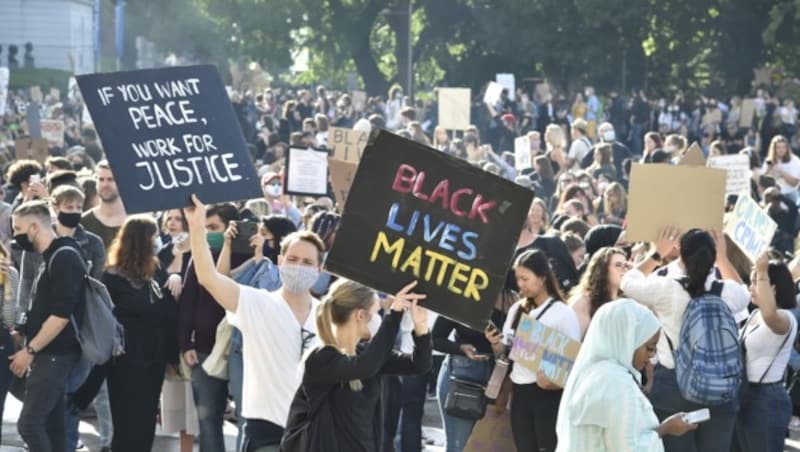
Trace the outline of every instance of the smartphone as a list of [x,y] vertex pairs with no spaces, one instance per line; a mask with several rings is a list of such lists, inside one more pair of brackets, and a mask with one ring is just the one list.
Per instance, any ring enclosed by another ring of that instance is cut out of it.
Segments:
[[765,189],[774,186],[776,186],[776,181],[774,177],[766,175],[761,175],[759,178],[759,185]]
[[684,422],[691,424],[698,424],[710,420],[710,412],[708,408],[698,410],[686,413],[683,417]]
[[39,174],[33,174],[29,176],[28,184],[29,183],[41,183],[41,175]]
[[189,234],[184,232],[180,233],[173,238],[172,240],[175,245],[179,244],[185,241],[189,238]]
[[232,240],[231,247],[233,253],[243,254],[247,254],[249,255],[253,253],[253,249],[250,245],[250,240],[258,231],[258,223],[254,222],[238,222],[236,223],[238,235]]

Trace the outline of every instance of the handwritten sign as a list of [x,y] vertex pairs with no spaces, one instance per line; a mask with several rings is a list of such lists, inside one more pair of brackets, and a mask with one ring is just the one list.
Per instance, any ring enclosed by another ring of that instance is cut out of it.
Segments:
[[327,193],[327,187],[328,155],[327,151],[320,151],[312,149],[306,149],[291,147],[286,160],[286,178],[285,191],[287,194],[307,196],[325,196]]
[[722,156],[710,157],[707,162],[708,168],[716,168],[725,170],[727,174],[726,181],[726,195],[739,195],[743,193],[750,193],[751,185],[751,179],[750,160],[747,155],[736,154]]
[[753,263],[761,253],[769,247],[777,228],[777,224],[772,219],[757,203],[748,196],[739,196],[736,204],[729,216],[724,231]]
[[6,106],[8,97],[9,75],[9,69],[6,67],[0,67],[0,115],[6,115]]
[[368,133],[351,129],[335,127],[328,128],[328,147],[333,150],[333,158],[338,160],[356,163],[360,161],[364,148],[367,145]]
[[378,131],[371,139],[365,150],[351,187],[335,241],[326,260],[327,271],[355,280],[385,293],[394,293],[412,280],[420,281],[415,291],[429,295],[422,305],[440,314],[478,330],[485,328],[498,294],[504,285],[517,240],[533,196],[531,191],[439,151],[385,131]]
[[63,121],[59,120],[43,120],[40,121],[41,137],[47,140],[51,146],[59,147],[63,148],[64,144],[64,139],[65,125]]
[[519,171],[525,169],[531,168],[532,164],[530,138],[526,135],[515,138],[514,145],[515,168]]
[[438,121],[440,126],[450,130],[464,130],[468,128],[470,124],[470,113],[471,91],[469,88],[438,88]]
[[509,99],[513,101],[515,100],[516,90],[515,76],[511,73],[497,73],[496,76],[496,82],[503,86],[508,92]]
[[49,145],[47,140],[42,138],[19,138],[14,141],[15,153],[15,157],[18,159],[33,159],[43,164],[49,156]]
[[352,104],[356,112],[362,112],[366,107],[367,99],[367,95],[365,91],[356,90],[352,92]]
[[358,165],[354,163],[341,161],[329,157],[328,164],[330,172],[331,184],[333,188],[335,198],[340,210],[344,208]]
[[489,82],[484,95],[484,103],[493,108],[499,100],[501,96],[502,91],[504,87],[500,84],[496,82]]
[[517,365],[523,366],[534,372],[541,371],[554,383],[564,388],[568,376],[580,349],[580,343],[555,329],[549,327],[525,314],[522,314],[518,325],[509,357]]
[[183,207],[189,204],[191,194],[196,193],[206,204],[262,197],[259,182],[238,122],[215,66],[188,66],[77,76],[78,84],[110,162],[127,213],[137,213]]

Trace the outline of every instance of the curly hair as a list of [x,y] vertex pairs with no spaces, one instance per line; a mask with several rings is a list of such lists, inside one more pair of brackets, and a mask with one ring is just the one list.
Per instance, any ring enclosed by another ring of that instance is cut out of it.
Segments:
[[128,218],[117,233],[108,251],[108,257],[107,268],[114,268],[122,275],[131,280],[138,281],[147,281],[154,276],[158,267],[158,261],[153,249],[153,237],[159,230],[154,219],[145,215],[136,215]]
[[617,255],[626,256],[622,249],[614,247],[606,247],[597,251],[590,260],[586,269],[578,285],[573,290],[572,295],[584,295],[588,296],[590,304],[590,318],[603,305],[613,299],[609,289],[609,273],[612,256]]

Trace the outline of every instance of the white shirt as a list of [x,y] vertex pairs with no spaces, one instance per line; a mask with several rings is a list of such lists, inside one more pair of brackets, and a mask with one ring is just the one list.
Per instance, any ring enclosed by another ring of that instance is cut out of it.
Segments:
[[[793,154],[790,154],[790,158],[789,162],[784,162],[778,158],[778,162],[773,162],[773,166],[777,169],[779,169],[796,179],[800,179],[800,158]],[[793,193],[797,190],[796,186],[788,184],[783,177],[776,177],[778,184],[780,187],[783,194]],[[769,169],[765,162],[761,170],[766,174]]]
[[[402,318],[400,328],[400,352],[408,355],[412,355],[415,347],[412,333],[414,329],[414,322],[409,311],[406,311]],[[433,327],[438,316],[439,315],[428,310],[427,319],[427,326],[429,331],[432,331]]]
[[[657,348],[657,356],[660,363],[665,367],[671,369],[675,368],[671,349],[666,338],[669,337],[676,349],[679,345],[679,338],[684,312],[691,298],[689,294],[676,279],[686,275],[674,261],[669,267],[667,276],[661,276],[654,272],[647,276],[636,269],[629,270],[623,277],[620,288],[625,295],[652,309],[661,322],[664,332],[660,336]],[[746,285],[730,280],[724,280],[721,298],[728,306],[734,315],[747,308],[750,301],[750,294]],[[715,278],[710,275],[706,282],[706,289],[710,289]]]
[[579,169],[581,163],[584,158],[590,151],[591,146],[589,141],[587,138],[583,137],[573,141],[570,146],[568,153],[568,158],[574,160],[573,168]]
[[743,329],[742,334],[744,338],[747,351],[747,368],[748,380],[753,383],[772,383],[782,381],[785,369],[788,363],[797,330],[797,323],[793,314],[789,310],[779,309],[778,314],[788,318],[790,322],[790,327],[787,340],[785,334],[774,334],[763,321],[760,311],[755,311],[750,321]]
[[[290,405],[298,386],[296,371],[304,351],[316,345],[316,311],[319,301],[313,298],[309,314],[302,327],[288,305],[279,292],[272,292],[239,285],[240,292],[237,311],[227,313],[228,321],[241,331],[243,340],[243,399],[242,414],[244,418],[266,420],[284,428],[288,416]],[[315,338],[308,339],[312,332]],[[306,340],[305,348],[303,342],[304,336]]]
[[[535,319],[538,315],[549,303],[553,304],[538,321],[545,325],[558,331],[577,341],[581,341],[581,331],[575,311],[564,303],[551,298],[540,306],[532,310],[528,315]],[[516,384],[532,384],[536,382],[536,373],[520,365],[514,365],[510,377],[511,381]],[[512,327],[518,312],[521,306],[521,301],[518,301],[510,308],[503,327],[503,335],[507,343],[513,339],[515,331]]]

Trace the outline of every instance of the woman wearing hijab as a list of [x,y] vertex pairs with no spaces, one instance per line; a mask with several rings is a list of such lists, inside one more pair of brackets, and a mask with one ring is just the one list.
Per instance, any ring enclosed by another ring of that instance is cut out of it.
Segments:
[[619,452],[630,451],[643,452],[664,451],[661,437],[668,434],[679,436],[697,427],[683,421],[683,413],[674,414],[660,424],[650,403],[642,391],[640,372],[655,355],[656,347],[660,334],[660,322],[650,311],[633,300],[623,299],[603,305],[596,313],[566,384],[560,405],[557,423],[558,444],[557,452],[599,451]]

